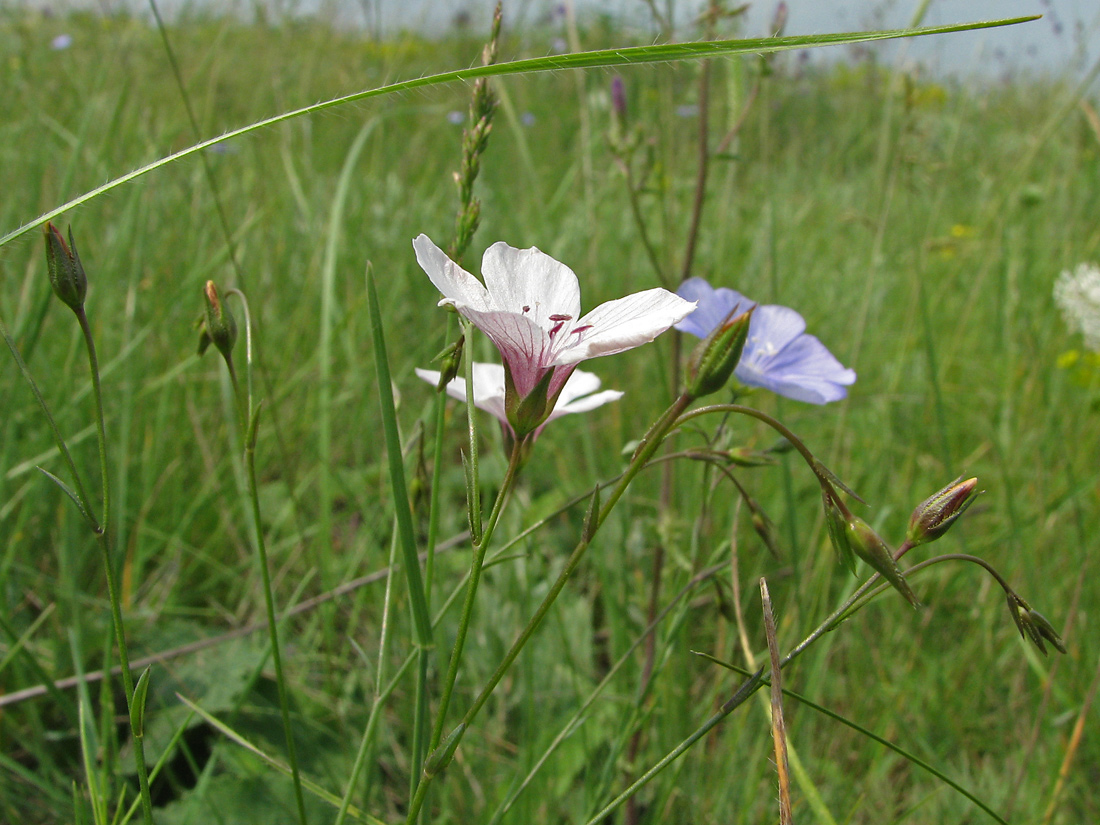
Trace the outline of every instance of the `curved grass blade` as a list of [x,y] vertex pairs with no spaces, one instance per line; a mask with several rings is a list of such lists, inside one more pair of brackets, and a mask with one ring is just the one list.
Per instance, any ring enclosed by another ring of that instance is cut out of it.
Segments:
[[412,79],[342,96],[283,113],[213,137],[138,168],[64,203],[0,237],[0,248],[32,229],[145,174],[202,151],[210,146],[286,121],[349,103],[400,92],[482,77],[502,76],[573,69],[595,68],[702,59],[743,54],[766,54],[799,49],[968,31],[1017,24],[1039,19],[1038,15],[935,27],[850,33],[727,40],[653,45],[545,56],[471,67]]
[[68,496],[75,505],[82,516],[89,524],[94,524],[95,520],[85,507],[77,494],[57,476],[38,465],[36,469],[50,480],[64,493]]

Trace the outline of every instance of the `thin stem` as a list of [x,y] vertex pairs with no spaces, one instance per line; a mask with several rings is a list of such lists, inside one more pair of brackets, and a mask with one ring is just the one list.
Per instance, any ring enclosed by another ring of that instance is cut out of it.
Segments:
[[628,199],[631,209],[632,216],[646,255],[661,285],[667,289],[671,288],[672,284],[659,259],[655,248],[649,236],[646,223],[641,211],[641,207],[638,195],[638,188],[635,183],[629,157],[624,156],[620,160],[620,164],[625,176]]
[[244,456],[247,473],[248,492],[250,500],[260,572],[277,686],[281,717],[286,741],[288,762],[291,769],[299,820],[303,825],[307,823],[301,779],[289,712],[289,704],[278,633],[278,629],[261,513],[255,467],[255,426],[251,425],[252,432],[244,434],[245,440]]
[[[451,735],[460,738],[495,690],[497,686],[540,625],[581,559],[600,526],[620,499],[635,476],[645,467],[692,399],[683,394],[665,411],[642,439],[629,464],[598,513],[593,513],[584,534],[566,562],[561,572],[532,616]],[[420,784],[410,804],[407,823],[415,823],[431,780],[426,778]],[[451,742],[451,746],[457,746],[457,742]]]
[[129,658],[118,588],[110,544],[110,483],[101,384],[93,335],[84,309],[82,305],[74,312],[80,325],[88,355],[97,428],[102,490],[102,514],[96,538],[102,552],[108,591],[108,595],[121,668],[121,673],[134,743],[134,759],[138,778],[144,821],[149,825],[153,823],[151,800],[142,734],[133,724],[134,683],[129,663]]
[[246,295],[238,289],[229,289],[226,294],[236,295],[241,301],[245,317],[247,391],[243,396],[232,358],[228,355],[225,360],[233,388],[240,434],[244,444],[244,459],[255,543],[264,599],[268,631],[271,643],[281,717],[287,749],[287,756],[292,777],[299,820],[303,825],[307,824],[301,778],[289,712],[289,703],[278,632],[278,626],[262,519],[255,465],[255,451],[258,422],[258,417],[254,402],[252,378],[253,357],[251,319]]
[[447,712],[461,662],[462,654],[472,617],[475,599],[487,549],[507,497],[512,487],[524,453],[525,439],[515,439],[505,475],[480,541],[475,542],[467,588],[455,642],[451,655],[429,747],[429,751],[436,749],[441,741]]
[[98,440],[98,451],[100,463],[102,491],[102,515],[100,520],[101,534],[107,534],[110,518],[110,486],[101,385],[94,340],[85,311],[82,307],[75,313],[85,340],[93,389]]

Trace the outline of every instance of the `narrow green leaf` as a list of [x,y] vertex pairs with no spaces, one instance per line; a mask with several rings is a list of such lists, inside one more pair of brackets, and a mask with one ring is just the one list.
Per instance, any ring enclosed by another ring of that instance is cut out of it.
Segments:
[[141,674],[135,687],[130,708],[130,716],[131,726],[134,736],[139,738],[144,736],[144,719],[146,702],[151,670],[150,665]]
[[40,466],[36,466],[36,469],[49,479],[67,495],[77,508],[85,520],[94,525],[95,521],[82,502],[77,494],[59,478],[47,470]]
[[386,348],[380,307],[372,271],[368,267],[366,278],[369,317],[373,340],[379,402],[381,410],[395,514],[397,521],[418,644],[425,649],[432,645],[431,623],[416,546],[412,516],[404,470],[400,437],[398,432],[391,376]]
[[807,48],[959,32],[1012,25],[1039,19],[1039,15],[936,27],[866,32],[665,44],[545,56],[469,68],[416,78],[331,99],[277,115],[203,141],[134,170],[75,198],[0,237],[0,248],[32,229],[145,174],[221,143],[266,127],[349,103],[400,92],[454,82],[463,82],[477,78],[585,68],[594,68],[700,59],[741,54],[763,54]]

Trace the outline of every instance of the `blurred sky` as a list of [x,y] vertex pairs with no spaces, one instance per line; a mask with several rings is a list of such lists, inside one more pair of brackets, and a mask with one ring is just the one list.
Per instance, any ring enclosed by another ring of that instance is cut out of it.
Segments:
[[[1042,14],[1042,20],[1007,28],[911,40],[903,44],[884,44],[874,47],[884,61],[917,61],[935,74],[990,78],[1018,77],[1040,72],[1057,76],[1080,76],[1100,58],[1100,0],[929,0],[923,24],[932,25]],[[271,10],[274,16],[320,14],[342,28],[362,28],[372,33],[391,34],[403,28],[432,33],[444,31],[461,21],[475,30],[484,29],[496,0],[157,0],[167,18],[186,8],[233,10],[250,17],[258,5]],[[788,0],[787,35],[907,27],[922,4],[921,0]],[[506,26],[542,25],[548,32],[548,52],[563,45],[555,42],[555,29],[564,34],[564,9],[571,4],[579,16],[592,13],[609,13],[637,32],[656,33],[646,0],[504,0]],[[125,9],[148,15],[148,0],[0,0],[0,6],[20,5],[56,11],[72,8],[104,10]],[[706,0],[650,0],[661,12],[673,8],[679,25],[678,39],[690,39],[695,31],[690,19],[706,4]],[[741,32],[746,37],[769,33],[770,20],[774,17],[777,0],[753,0]],[[814,51],[813,60],[830,59],[852,53],[835,48]]]

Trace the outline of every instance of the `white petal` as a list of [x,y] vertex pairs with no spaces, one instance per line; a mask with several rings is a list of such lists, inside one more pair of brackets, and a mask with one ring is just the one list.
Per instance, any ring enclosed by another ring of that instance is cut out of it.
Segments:
[[624,392],[615,390],[606,390],[573,400],[565,404],[561,403],[560,399],[553,412],[547,419],[550,420],[568,414],[586,412],[610,402],[615,401],[622,397]]
[[551,362],[555,364],[573,364],[589,358],[618,353],[648,342],[684,318],[696,308],[696,302],[685,300],[662,288],[654,288],[602,304],[584,316],[572,329],[579,329],[574,334],[568,325],[556,336]]
[[[501,365],[475,362],[472,366],[474,390],[475,406],[491,414],[502,422],[507,423],[505,404],[504,369]],[[458,376],[447,383],[446,390],[448,395],[462,402],[467,402],[465,376]],[[440,376],[440,372],[416,368],[416,375],[437,387]]]
[[556,322],[549,319],[553,315],[568,315],[571,320],[576,320],[580,312],[580,292],[577,276],[568,267],[536,248],[520,249],[514,248],[503,242],[497,242],[488,248],[483,257],[482,272],[494,309],[515,312],[529,317],[543,329],[550,330]]
[[469,306],[485,311],[491,309],[489,293],[475,277],[458,266],[436,245],[426,235],[421,234],[412,242],[418,263],[445,298],[439,304],[450,303],[458,307]]
[[601,379],[593,373],[576,369],[566,382],[558,396],[557,406],[561,407],[580,397],[588,395],[598,390],[601,385]]

